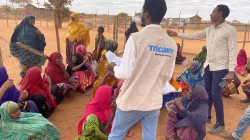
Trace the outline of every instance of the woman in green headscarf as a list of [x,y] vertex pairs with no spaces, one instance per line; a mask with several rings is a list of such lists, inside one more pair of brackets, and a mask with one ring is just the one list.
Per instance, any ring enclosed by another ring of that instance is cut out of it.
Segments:
[[109,51],[110,51],[114,53],[117,51],[118,47],[118,43],[115,41],[109,39],[109,40],[106,41],[106,50]]
[[91,115],[87,115],[89,116],[87,117],[84,123],[83,130],[82,134],[78,137],[77,136],[76,140],[106,140],[108,139],[108,135],[104,134],[99,128],[100,127],[99,125],[99,121],[96,115],[92,114]]
[[195,56],[197,57],[193,60],[196,60],[203,64],[205,63],[207,54],[207,49],[205,45],[204,47],[203,45],[202,50],[198,55]]
[[0,139],[3,140],[7,140],[5,139],[12,140],[58,140],[60,137],[60,133],[57,128],[40,114],[32,113],[21,113],[19,107],[15,102],[9,101],[1,105],[0,110],[1,117],[0,122],[0,130],[1,128],[0,135]]

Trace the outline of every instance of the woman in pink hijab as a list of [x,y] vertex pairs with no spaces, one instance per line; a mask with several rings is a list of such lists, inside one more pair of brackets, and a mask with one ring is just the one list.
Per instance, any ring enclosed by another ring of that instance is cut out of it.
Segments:
[[243,76],[246,72],[247,57],[246,52],[244,49],[241,49],[239,52],[238,56],[237,57],[237,65],[235,69],[235,72],[242,75]]

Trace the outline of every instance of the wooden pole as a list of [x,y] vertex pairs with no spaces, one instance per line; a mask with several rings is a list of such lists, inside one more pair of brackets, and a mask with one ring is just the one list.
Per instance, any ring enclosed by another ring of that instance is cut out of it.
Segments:
[[[127,21],[125,17],[125,32],[123,32],[126,33],[127,27]],[[125,50],[126,42],[126,38],[125,34],[124,35],[124,48]]]
[[16,15],[14,7],[14,3],[12,2],[13,9],[15,17],[15,22],[17,26]]
[[247,25],[245,25],[245,31],[244,36],[243,49],[245,48],[246,41],[247,29]]
[[116,28],[116,40],[118,43],[118,29],[119,31],[118,24],[118,20],[119,20],[117,15],[117,20],[116,25],[117,23]]
[[96,28],[96,21],[97,11],[94,17],[95,19],[95,30]]
[[178,31],[179,33],[180,24],[181,20],[180,22],[181,12],[180,10],[179,18],[179,22]]
[[[250,32],[248,27],[248,40],[249,42],[250,40],[249,32]],[[249,20],[248,22],[248,26],[249,26]]]
[[108,32],[110,28],[109,27],[109,9],[108,12]]
[[197,10],[194,23],[195,23],[195,30],[196,28],[196,22],[198,14],[198,10]]
[[55,26],[54,22],[55,22],[53,19],[54,15],[54,11],[52,11],[52,26],[54,27]]
[[115,28],[116,25],[116,17],[114,17],[113,32],[113,40],[115,41],[116,36],[115,38],[116,35],[115,33],[116,27]]
[[[182,52],[184,45],[184,39],[182,39],[181,49],[181,53]],[[182,28],[182,32],[184,33],[185,31],[185,27],[184,29],[185,23],[185,21]]]
[[61,52],[60,47],[60,41],[58,28],[58,24],[57,13],[55,9],[54,10],[54,20],[56,33],[57,47],[57,51],[60,53]]
[[8,6],[8,0],[6,0],[6,15],[7,27],[8,29],[8,8],[7,10]]
[[47,25],[47,29],[48,27],[49,17],[48,16],[48,12],[46,12]]
[[8,16],[8,10],[6,15],[7,25],[7,29],[9,27],[8,25],[9,21],[8,23],[9,14]]
[[3,59],[1,49],[0,47],[0,66],[3,66]]

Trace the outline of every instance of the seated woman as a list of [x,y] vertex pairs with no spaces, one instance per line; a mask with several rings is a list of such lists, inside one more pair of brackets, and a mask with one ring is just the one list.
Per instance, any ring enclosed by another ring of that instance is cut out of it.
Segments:
[[88,66],[89,66],[87,72],[86,70],[88,77],[88,78],[91,82],[91,80],[93,81],[95,80],[95,76],[93,68],[91,67],[92,65],[91,66],[92,62],[92,54],[87,52],[86,47],[83,45],[79,45],[78,47],[77,45],[76,52],[77,52],[82,54],[83,58],[83,60],[85,60]]
[[246,98],[241,100],[241,103],[250,103],[250,74],[242,81],[241,85],[244,93],[245,93],[246,97]]
[[94,79],[91,77],[91,73],[88,72],[89,66],[87,60],[83,60],[83,55],[82,57],[81,53],[75,53],[72,57],[72,63],[69,64],[67,68],[67,71],[70,76],[74,76],[79,78],[79,86],[76,88],[80,88],[80,90],[84,93],[86,92],[84,91],[94,83]]
[[0,101],[0,105],[8,101],[12,101],[19,104],[20,108],[22,112],[28,112],[39,113],[39,111],[36,105],[32,100],[28,100],[28,102],[26,99],[28,95],[27,91],[22,91],[20,92],[15,86],[12,79],[8,79],[8,75],[6,70],[5,67],[0,67]]
[[178,98],[179,97],[181,92],[181,88],[180,86],[174,78],[173,76],[172,79],[167,83],[166,84],[163,90],[163,102],[162,106],[163,108],[165,107],[165,103],[175,99],[176,98]]
[[95,97],[97,89],[102,86],[104,85],[114,87],[114,86],[118,86],[118,84],[119,80],[115,77],[113,72],[109,71],[108,71],[106,75],[103,77],[99,77],[95,83],[92,91],[93,98]]
[[186,90],[187,94],[188,95],[182,98],[178,98],[175,100],[166,103],[166,108],[168,115],[166,125],[166,140],[173,140],[177,137],[181,140],[203,140],[206,134],[206,122],[208,118],[208,95],[204,87],[199,86],[195,86],[193,90],[187,91]]
[[56,86],[52,86],[50,78],[46,75],[44,81],[41,75],[41,69],[38,67],[33,67],[29,69],[28,70],[25,76],[22,81],[20,89],[28,91],[28,99],[34,101],[36,104],[41,114],[46,118],[50,116],[62,99],[63,96],[58,91],[58,87]]
[[114,53],[117,51],[118,47],[118,43],[115,41],[109,39],[109,40],[106,41],[106,50],[109,51],[110,51]]
[[202,50],[199,54],[198,53],[194,59],[195,60],[199,61],[202,65],[205,63],[207,54],[207,49],[205,45],[204,47],[203,45]]
[[45,69],[45,74],[50,77],[52,85],[56,85],[60,88],[60,92],[63,96],[66,95],[71,96],[75,91],[79,84],[79,80],[78,78],[73,76],[71,78],[69,75],[66,70],[66,68],[64,64],[63,63],[63,59],[61,54],[57,52],[50,54],[48,66]]
[[51,140],[58,140],[60,137],[60,133],[57,128],[40,114],[34,113],[21,113],[19,109],[19,106],[15,102],[9,101],[1,105],[0,110],[1,117],[0,121],[1,125],[0,138],[2,140],[12,140],[16,139],[21,140],[46,140],[44,139]]
[[95,98],[86,106],[85,112],[83,116],[78,125],[78,134],[79,136],[75,139],[78,140],[84,140],[88,139],[92,140],[108,139],[108,133],[110,132],[113,119],[114,119],[116,109],[116,105],[115,100],[117,96],[118,93],[115,93],[115,90],[111,89],[113,88],[109,86],[101,86],[97,91]]
[[105,50],[103,50],[101,56],[101,57],[98,63],[98,77],[103,77],[107,72],[108,61],[105,55],[106,55],[107,51]]
[[246,53],[244,49],[241,49],[238,54],[237,59],[237,66],[235,67],[235,71],[236,73],[242,75],[243,77],[246,72],[247,57]]
[[[202,64],[198,61],[193,61],[191,64],[190,68],[189,68],[183,72],[179,78],[180,82],[180,85],[182,89],[189,89],[191,87],[195,87],[193,86],[199,85],[203,87],[205,87],[205,83],[201,73],[202,73]],[[185,96],[185,94],[186,93],[182,92],[181,97]]]
[[177,42],[178,52],[177,50],[176,64],[182,64],[183,61],[186,60],[186,57],[183,57],[180,44],[178,43]]

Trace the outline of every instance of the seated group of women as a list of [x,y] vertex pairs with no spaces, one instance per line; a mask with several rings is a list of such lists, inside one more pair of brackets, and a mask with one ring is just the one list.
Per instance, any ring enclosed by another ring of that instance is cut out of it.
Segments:
[[[54,140],[58,140],[60,136],[60,133],[57,128],[40,114],[39,112],[42,112],[44,116],[49,115],[49,114],[45,112],[48,106],[39,99],[44,99],[43,95],[47,94],[51,91],[47,90],[46,91],[41,89],[36,91],[42,93],[39,95],[31,94],[27,91],[32,91],[41,88],[36,85],[33,87],[26,82],[25,81],[25,86],[29,87],[28,90],[23,90],[19,91],[14,85],[13,80],[9,79],[7,72],[5,67],[0,67],[0,106],[1,104],[0,111],[1,117],[0,121],[1,125],[0,139],[21,139],[26,140],[39,139]],[[50,108],[52,111],[54,103],[50,96],[47,95],[47,100],[50,101],[47,105],[51,104]],[[41,69],[37,68],[39,75]],[[40,82],[33,80],[34,84]],[[34,79],[37,78],[34,74]]]

